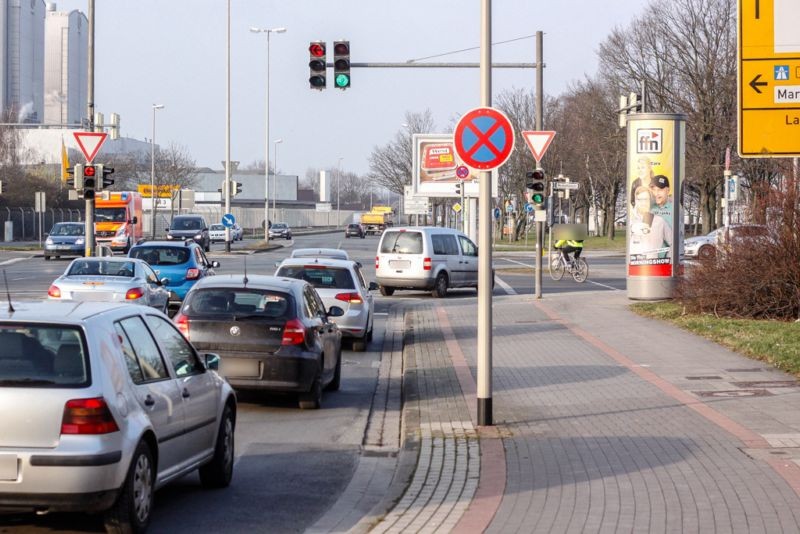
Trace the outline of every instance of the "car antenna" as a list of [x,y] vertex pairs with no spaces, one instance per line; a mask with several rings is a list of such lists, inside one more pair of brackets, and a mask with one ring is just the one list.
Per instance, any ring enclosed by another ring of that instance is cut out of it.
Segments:
[[247,256],[246,255],[242,258],[244,258],[244,267],[243,284],[246,286],[248,282],[247,271],[246,258]]
[[14,314],[15,310],[12,304],[11,299],[10,292],[7,280],[6,272],[7,271],[3,270],[3,273],[8,302],[8,312]]

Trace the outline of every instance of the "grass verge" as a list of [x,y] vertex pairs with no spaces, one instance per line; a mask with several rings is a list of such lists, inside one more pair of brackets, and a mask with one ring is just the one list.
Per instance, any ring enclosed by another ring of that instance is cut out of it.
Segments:
[[763,320],[718,318],[708,314],[684,314],[679,302],[659,302],[657,303],[637,303],[631,305],[631,309],[640,315],[668,322],[754,359],[769,363],[800,378],[800,323]]
[[[585,251],[597,250],[621,252],[625,252],[626,248],[626,241],[624,232],[620,235],[618,233],[616,239],[611,240],[604,236],[589,236],[584,242]],[[510,243],[506,240],[502,241],[497,241],[494,248],[495,251],[535,251],[535,237],[532,233],[528,238],[528,243],[526,248],[524,238],[519,241]]]

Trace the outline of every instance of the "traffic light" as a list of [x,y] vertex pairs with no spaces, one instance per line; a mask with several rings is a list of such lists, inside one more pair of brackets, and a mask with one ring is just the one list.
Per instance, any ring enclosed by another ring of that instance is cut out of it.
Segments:
[[310,75],[309,80],[310,88],[322,90],[326,88],[326,44],[322,41],[312,41],[309,46],[309,63]]
[[108,167],[102,166],[102,189],[106,189],[115,183],[115,179],[107,177],[115,172],[113,167]]
[[232,197],[237,195],[241,193],[242,189],[242,184],[238,182],[232,180],[230,183],[230,196]]
[[89,200],[94,200],[97,181],[97,166],[88,164],[82,166],[83,192],[84,199]]
[[462,184],[463,183],[459,182],[455,184],[455,191],[456,195],[461,196],[462,192]]
[[83,172],[84,164],[75,164],[74,166],[67,169],[68,176],[67,183],[69,186],[77,191],[82,191],[83,187]]
[[350,52],[349,41],[334,41],[334,77],[335,87],[343,90],[349,88],[351,83],[350,66]]
[[535,209],[543,209],[545,201],[546,187],[545,175],[543,170],[539,169],[534,171],[525,173],[528,180],[526,186],[530,191],[530,202],[534,205]]

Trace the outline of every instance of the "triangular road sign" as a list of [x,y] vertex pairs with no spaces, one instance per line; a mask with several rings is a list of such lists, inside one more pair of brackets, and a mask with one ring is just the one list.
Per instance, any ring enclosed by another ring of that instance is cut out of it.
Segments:
[[532,153],[534,158],[537,162],[541,161],[556,133],[555,131],[523,131],[522,134],[528,146]]
[[108,133],[96,132],[74,132],[73,134],[80,148],[86,159],[86,163],[91,163],[108,136]]

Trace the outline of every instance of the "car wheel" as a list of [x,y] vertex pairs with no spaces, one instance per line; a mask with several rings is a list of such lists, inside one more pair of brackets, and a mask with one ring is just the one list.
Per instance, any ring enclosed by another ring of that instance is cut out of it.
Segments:
[[155,470],[152,453],[149,446],[144,442],[140,442],[134,452],[127,476],[123,484],[121,492],[114,504],[105,514],[105,524],[107,532],[114,533],[143,532],[149,524],[153,503],[154,492]]
[[123,250],[124,255],[127,255],[130,250],[131,246],[131,243],[130,239],[128,239],[125,246]]
[[712,259],[715,255],[715,248],[711,245],[704,245],[699,249],[698,254],[698,258],[705,260]]
[[311,409],[320,409],[322,402],[322,387],[320,374],[318,374],[315,378],[311,386],[310,391],[299,395],[299,400],[298,404],[300,409],[306,410]]
[[346,239],[349,239],[350,238],[349,234],[347,234],[345,235]]
[[448,289],[448,279],[446,273],[442,272],[437,275],[432,292],[432,296],[436,298],[442,298],[446,297]]
[[367,236],[364,234],[363,234],[359,237],[362,239],[363,239]]
[[49,261],[50,260],[50,256],[48,255],[44,255],[44,259],[45,261]]
[[210,252],[210,242],[206,242],[205,246],[203,247],[205,252]]
[[341,377],[341,368],[342,364],[341,357],[341,353],[340,353],[335,367],[333,379],[331,381],[325,389],[328,391],[337,391],[340,389]]
[[366,335],[364,338],[358,339],[354,339],[352,345],[352,350],[355,352],[364,352],[366,349],[367,344],[366,337]]
[[386,296],[392,296],[395,290],[393,287],[385,286],[381,285],[379,290],[380,290],[381,295]]
[[221,488],[229,486],[233,475],[234,453],[235,448],[234,439],[235,422],[232,407],[226,404],[222,417],[212,460],[199,468],[199,472],[201,483],[205,488]]

